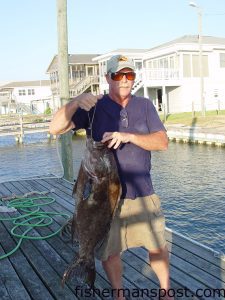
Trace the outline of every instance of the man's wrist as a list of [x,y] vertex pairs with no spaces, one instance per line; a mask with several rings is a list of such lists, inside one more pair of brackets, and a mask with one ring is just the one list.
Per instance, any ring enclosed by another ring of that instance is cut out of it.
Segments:
[[133,143],[134,143],[135,138],[135,134],[131,133],[129,133],[128,140],[128,142]]

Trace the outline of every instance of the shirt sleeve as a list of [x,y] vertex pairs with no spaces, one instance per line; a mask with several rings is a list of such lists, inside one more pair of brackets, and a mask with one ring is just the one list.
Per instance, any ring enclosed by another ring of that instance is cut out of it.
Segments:
[[160,119],[158,114],[151,100],[147,100],[146,103],[147,107],[146,112],[147,110],[147,122],[148,128],[150,133],[160,131],[166,131],[166,130],[161,120]]
[[87,129],[89,125],[89,123],[88,112],[83,109],[79,108],[77,110],[72,117],[72,120],[75,125],[74,131],[78,130],[79,129]]

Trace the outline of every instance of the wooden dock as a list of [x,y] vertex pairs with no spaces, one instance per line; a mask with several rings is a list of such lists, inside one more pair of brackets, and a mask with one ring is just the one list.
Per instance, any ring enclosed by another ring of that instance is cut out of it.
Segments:
[[[62,288],[61,279],[65,269],[77,250],[77,245],[72,245],[63,241],[63,239],[58,235],[45,240],[25,240],[14,254],[0,261],[0,300],[26,300],[30,299],[39,300],[47,300],[54,299],[58,300],[89,299],[113,299],[105,292],[110,290],[110,285],[101,267],[100,262],[96,261],[97,271],[96,289],[102,293],[89,296],[80,293],[76,294],[73,284],[69,283]],[[225,260],[209,249],[168,229],[166,233],[170,254],[172,287],[177,293],[176,299],[224,299],[225,285]],[[33,179],[0,183],[0,198],[14,194],[19,195],[34,191],[50,191],[49,195],[57,201],[47,207],[42,207],[42,211],[49,211],[65,213],[72,215],[74,208],[73,200],[71,196],[72,184],[62,179],[56,178],[39,178]],[[127,299],[160,299],[157,297],[151,297],[150,289],[158,289],[158,282],[149,265],[146,250],[142,248],[127,250],[122,256],[124,268],[124,287],[130,290]],[[9,233],[13,226],[11,221],[0,221],[0,256],[12,250],[18,240]],[[33,235],[38,237],[41,233],[50,234],[65,222],[65,217],[54,216],[55,222],[45,228],[33,230]],[[11,215],[7,213],[1,213],[0,217]],[[149,294],[146,293],[140,294],[148,289]],[[199,296],[194,296],[198,290]],[[181,297],[181,292],[186,294]],[[140,293],[136,294],[138,288]]]
[[23,139],[24,135],[29,134],[31,134],[45,132],[49,133],[49,122],[45,122],[43,123],[28,123],[17,125],[19,124],[14,125],[10,125],[0,126],[0,137],[9,136],[14,136],[17,142],[23,142]]

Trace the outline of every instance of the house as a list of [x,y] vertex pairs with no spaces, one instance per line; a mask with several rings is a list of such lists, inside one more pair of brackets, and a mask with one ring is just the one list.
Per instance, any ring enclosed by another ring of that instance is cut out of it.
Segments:
[[202,78],[200,76],[200,68],[199,41],[198,36],[184,36],[177,39],[149,50],[143,55],[143,87],[145,90],[144,94],[151,96],[155,105],[160,105],[164,106],[167,113],[171,113],[196,110],[194,111],[201,111],[201,78],[202,84],[205,110],[225,109],[225,38],[219,38],[208,36],[202,37]]
[[[203,36],[201,45],[198,36],[186,35],[150,49],[118,49],[101,55],[89,54],[79,54],[69,55],[69,82],[70,98],[84,92],[91,92],[95,94],[108,92],[108,85],[105,78],[106,66],[107,61],[114,55],[121,54],[128,57],[133,58],[136,68],[137,77],[131,93],[150,98],[158,111],[163,111],[167,114],[172,113],[198,111],[202,111],[203,105],[205,110],[216,110],[225,109],[225,38],[221,38],[209,36]],[[58,108],[60,106],[59,97],[58,62],[57,55],[52,61],[46,72],[50,74],[51,88]]]
[[[99,94],[99,68],[98,63],[94,62],[95,61],[91,60],[99,54],[69,54],[69,91],[70,97],[73,97],[84,92],[90,92],[95,94]],[[55,109],[60,108],[59,87],[58,60],[58,57],[59,56],[55,55],[52,60],[46,72],[50,76],[50,80],[51,88],[54,99]]]
[[[188,36],[188,35],[147,50],[123,49],[116,50],[106,54],[104,54],[93,59],[99,63],[100,84],[99,88],[102,93],[107,92],[107,86],[105,78],[106,62],[112,55],[121,54],[133,58],[137,67],[137,78],[134,86],[133,93],[141,96],[150,97],[157,109],[160,110],[165,109],[166,113],[186,112],[194,110],[201,111],[200,69],[199,62],[199,41],[198,36]],[[208,36],[202,37],[202,73],[204,104],[206,110],[225,109],[225,38],[220,38]]]
[[0,87],[0,114],[14,113],[18,113],[20,112],[25,114],[34,113],[32,114],[40,113],[44,113],[47,108],[53,109],[53,104],[52,93],[50,87],[50,80],[41,80],[39,81],[31,81],[15,82],[11,82]]

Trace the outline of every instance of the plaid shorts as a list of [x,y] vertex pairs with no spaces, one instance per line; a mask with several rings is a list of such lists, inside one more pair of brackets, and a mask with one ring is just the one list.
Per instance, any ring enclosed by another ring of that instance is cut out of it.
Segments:
[[164,248],[166,244],[165,233],[165,219],[161,208],[160,199],[156,194],[144,197],[139,197],[134,200],[130,199],[122,199],[119,205],[114,218],[112,222],[110,230],[107,236],[101,245],[95,249],[95,257],[101,261],[107,260],[109,256],[121,253],[122,252],[129,248],[143,246],[150,251]]

